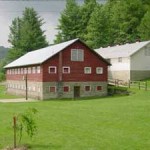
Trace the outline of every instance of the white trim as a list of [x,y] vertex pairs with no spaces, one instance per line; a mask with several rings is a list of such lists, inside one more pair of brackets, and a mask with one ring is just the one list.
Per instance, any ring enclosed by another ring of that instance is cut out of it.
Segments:
[[[56,86],[49,86],[49,92],[52,93],[56,93]],[[51,92],[50,88],[53,87],[55,88],[55,91],[53,92]]]
[[[70,67],[66,66],[64,66],[63,69],[63,73],[65,74],[69,74],[70,72]],[[64,72],[64,69],[68,69],[68,72]]]
[[[49,74],[56,74],[57,72],[57,67],[55,66],[49,66],[48,71]],[[54,69],[54,72],[50,72],[51,67],[52,68]]]
[[34,65],[32,68],[32,74],[36,74],[36,67]]
[[39,66],[37,66],[37,74],[40,74],[41,72],[41,67]]
[[103,67],[96,67],[96,74],[103,74]]
[[63,92],[67,93],[65,92],[67,91],[64,91],[64,87],[68,87],[68,91],[67,92],[70,92],[70,86],[63,86]]
[[[92,72],[92,68],[90,67],[84,67],[84,74],[91,74]],[[89,69],[89,71],[88,73],[86,69]]]
[[30,67],[28,67],[28,74],[31,74],[32,70],[32,68]]
[[82,49],[71,49],[71,61],[84,61],[84,50]]
[[[84,91],[87,92],[91,91],[91,86],[89,85],[85,85],[84,87]],[[90,87],[89,91],[86,90],[86,87]]]

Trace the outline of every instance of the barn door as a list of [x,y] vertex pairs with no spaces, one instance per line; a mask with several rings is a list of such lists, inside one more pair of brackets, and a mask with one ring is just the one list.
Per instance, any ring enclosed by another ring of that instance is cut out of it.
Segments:
[[74,86],[74,98],[79,98],[80,96],[80,86]]

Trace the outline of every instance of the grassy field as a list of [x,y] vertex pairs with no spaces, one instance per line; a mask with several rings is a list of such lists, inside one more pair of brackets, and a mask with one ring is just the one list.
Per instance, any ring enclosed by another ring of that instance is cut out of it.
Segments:
[[150,92],[142,90],[140,91],[134,91],[131,95],[127,96],[114,96],[105,98],[82,100],[57,100],[40,102],[20,103],[0,103],[0,149],[8,146],[12,146],[13,144],[12,118],[15,114],[23,112],[29,107],[33,107],[37,109],[38,113],[36,117],[36,120],[38,128],[38,132],[36,136],[31,141],[25,134],[22,140],[22,144],[26,144],[30,145],[30,149],[37,150],[149,150],[150,146],[150,131],[149,133],[150,125]]

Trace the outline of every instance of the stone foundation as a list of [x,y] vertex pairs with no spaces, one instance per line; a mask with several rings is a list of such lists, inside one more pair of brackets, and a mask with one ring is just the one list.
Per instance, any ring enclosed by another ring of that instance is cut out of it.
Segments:
[[[74,87],[78,87],[79,89],[79,97],[85,97],[102,96],[106,96],[107,94],[107,82],[59,82],[61,83],[55,82],[43,82],[45,83],[39,82],[32,82],[28,81],[27,86],[27,94],[29,98],[39,99],[40,100],[44,100],[54,98],[74,98],[75,96],[75,91]],[[9,80],[8,82],[7,80],[7,92],[14,95],[26,97],[26,86],[25,81],[13,81]],[[88,91],[85,90],[85,86],[90,86],[90,90]],[[55,88],[55,91],[50,91],[50,87]],[[68,91],[64,91],[64,87],[68,87]],[[97,86],[101,87],[101,89],[99,90],[97,90]]]

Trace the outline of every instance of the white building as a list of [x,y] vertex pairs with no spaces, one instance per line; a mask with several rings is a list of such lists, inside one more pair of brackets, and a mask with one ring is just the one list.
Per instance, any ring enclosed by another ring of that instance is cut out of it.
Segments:
[[106,59],[109,60],[112,65],[109,69],[109,78],[112,79],[117,79],[126,81],[131,80],[139,80],[143,79],[150,78],[150,41],[147,41],[143,42],[138,42],[130,44],[120,45],[115,46],[111,47],[101,48],[95,50],[96,52]]

